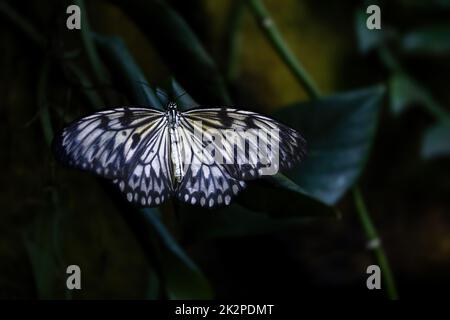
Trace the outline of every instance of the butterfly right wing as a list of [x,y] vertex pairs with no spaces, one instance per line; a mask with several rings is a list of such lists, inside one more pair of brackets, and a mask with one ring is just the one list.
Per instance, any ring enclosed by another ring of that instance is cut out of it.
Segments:
[[240,180],[250,180],[258,178],[264,175],[272,175],[281,170],[289,169],[302,161],[306,152],[306,141],[299,132],[271,118],[255,112],[226,107],[204,108],[199,107],[183,112],[183,120],[190,124],[201,123],[200,131],[205,133],[212,132],[218,133],[219,140],[214,140],[215,149],[226,162],[225,166],[232,176]]

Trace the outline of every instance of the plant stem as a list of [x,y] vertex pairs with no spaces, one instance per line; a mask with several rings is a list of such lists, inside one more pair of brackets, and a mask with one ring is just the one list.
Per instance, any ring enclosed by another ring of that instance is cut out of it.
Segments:
[[[261,0],[247,0],[248,3],[260,26],[274,48],[300,83],[306,90],[310,97],[315,99],[320,97],[320,93],[316,85],[290,50],[288,46],[275,26]],[[398,296],[393,277],[388,261],[383,248],[379,243],[379,239],[376,228],[373,224],[370,216],[358,187],[356,186],[353,193],[354,198],[357,208],[358,215],[362,223],[364,232],[370,244],[375,243],[374,252],[377,260],[382,270],[384,280],[386,284],[388,297],[391,299],[397,299]],[[399,67],[395,60],[390,57],[385,57],[389,59],[390,66],[397,69]]]
[[382,245],[381,245],[379,236],[368,211],[361,193],[358,187],[354,187],[353,194],[357,213],[362,225],[363,229],[368,241],[368,247],[373,250],[380,267],[382,271],[382,275],[386,288],[388,297],[393,300],[398,300],[398,295],[393,275],[386,255]]
[[261,0],[246,0],[259,25],[271,44],[280,56],[289,69],[300,83],[311,98],[317,98],[321,95],[315,83],[311,79],[309,75],[294,55],[276,27],[267,10],[264,6]]
[[238,58],[239,50],[241,45],[241,41],[240,28],[242,24],[244,11],[244,4],[242,0],[234,0],[230,12],[227,23],[228,25],[227,29],[228,30],[226,41],[227,45],[226,49],[227,53],[226,70],[226,77],[228,82],[231,83],[235,80],[238,74],[238,64],[239,60]]

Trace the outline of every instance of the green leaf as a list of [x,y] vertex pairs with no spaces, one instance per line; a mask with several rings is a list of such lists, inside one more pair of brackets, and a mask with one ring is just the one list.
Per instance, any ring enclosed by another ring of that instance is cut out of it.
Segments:
[[308,144],[308,151],[305,161],[288,176],[304,190],[316,198],[330,205],[334,205],[356,181],[362,171],[369,153],[376,129],[378,113],[385,91],[382,85],[370,88],[354,91],[304,103],[299,103],[283,109],[278,114],[279,118],[304,134]]
[[390,102],[390,108],[393,114],[398,115],[400,114],[413,105],[423,103],[425,100],[425,94],[420,86],[414,81],[409,77],[403,73],[397,72],[392,75],[389,80]]
[[433,126],[426,131],[423,137],[422,146],[421,151],[422,155],[425,159],[429,159],[442,156],[450,156],[450,122],[445,122],[443,123],[439,123]]
[[412,78],[400,71],[393,74],[389,80],[390,96],[390,109],[394,114],[398,115],[411,106],[416,105],[423,107],[426,111],[434,116],[441,121],[449,121],[450,117],[444,106],[441,105],[431,94],[427,89],[419,84]]
[[416,10],[421,13],[440,13],[444,10],[450,9],[450,0],[434,0],[430,1],[426,0],[399,0],[398,3],[401,7],[403,7],[407,10]]
[[450,26],[432,26],[430,27],[424,27],[410,32],[404,36],[401,43],[403,50],[409,53],[418,54],[441,55],[448,54],[450,51]]
[[137,0],[119,1],[115,0],[113,2],[127,14],[137,25],[143,32],[162,58],[180,81],[188,88],[190,92],[201,93],[209,100],[229,104],[230,100],[222,77],[219,72],[217,67],[214,62],[190,27],[180,15],[172,9],[166,1],[150,0],[145,1]]
[[212,291],[207,280],[195,264],[178,244],[162,222],[161,223],[159,212],[155,209],[147,208],[141,210],[147,221],[151,224],[158,235],[163,245],[163,249],[160,253],[160,258],[165,280],[166,291],[170,299],[207,299],[212,298]]

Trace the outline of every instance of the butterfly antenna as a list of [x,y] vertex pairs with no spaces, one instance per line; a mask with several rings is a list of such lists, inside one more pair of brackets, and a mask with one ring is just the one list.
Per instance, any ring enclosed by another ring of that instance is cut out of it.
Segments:
[[157,88],[156,91],[157,94],[161,94],[167,98],[169,98],[166,92],[159,88]]

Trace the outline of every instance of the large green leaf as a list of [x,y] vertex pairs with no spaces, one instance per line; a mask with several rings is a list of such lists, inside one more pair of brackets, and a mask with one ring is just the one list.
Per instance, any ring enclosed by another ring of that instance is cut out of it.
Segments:
[[296,169],[289,176],[308,193],[326,203],[331,205],[336,203],[355,182],[361,173],[369,153],[375,132],[379,110],[385,90],[382,86],[368,88],[341,94],[309,102],[296,104],[282,109],[278,114],[279,118],[291,126],[300,130],[304,135],[308,143],[308,153],[305,161]]
[[421,152],[423,157],[427,159],[442,156],[450,156],[450,122],[445,122],[443,123],[439,123],[433,126],[426,131],[423,138],[422,144],[422,148]]

